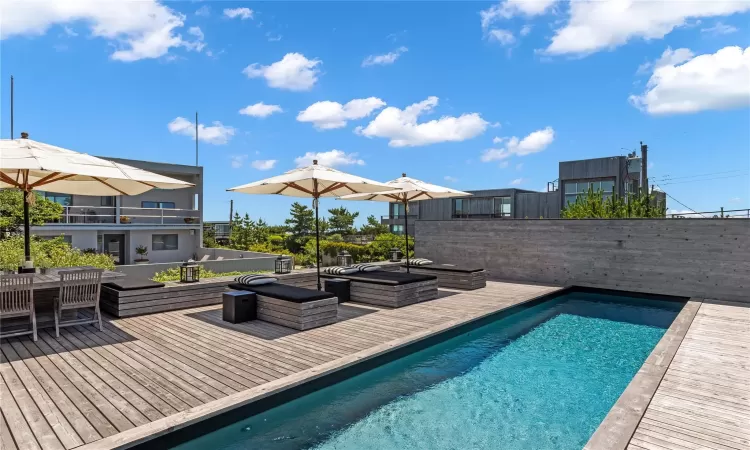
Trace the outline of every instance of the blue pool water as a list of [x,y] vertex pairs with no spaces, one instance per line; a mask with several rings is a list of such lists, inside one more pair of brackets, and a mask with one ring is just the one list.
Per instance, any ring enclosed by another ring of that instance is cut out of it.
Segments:
[[588,440],[676,316],[684,303],[578,293],[572,293],[545,302],[431,347],[241,421],[181,445],[180,449],[267,449],[276,450],[309,449],[331,450],[402,449],[580,449]]

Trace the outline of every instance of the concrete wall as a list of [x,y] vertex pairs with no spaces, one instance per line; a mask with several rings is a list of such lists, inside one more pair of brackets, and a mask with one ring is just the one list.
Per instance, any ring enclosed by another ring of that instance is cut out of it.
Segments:
[[[275,255],[261,257],[237,259],[227,259],[219,261],[208,261],[200,262],[201,266],[214,272],[219,273],[238,271],[244,272],[255,271],[273,271],[276,257]],[[138,265],[129,265],[117,266],[115,270],[126,274],[130,277],[139,278],[151,278],[156,272],[160,272],[174,267],[178,267],[183,263],[179,262],[171,262],[167,263],[148,264]]]
[[750,302],[750,219],[661,219],[657,220],[478,220],[416,221],[416,255],[440,262],[479,265],[487,268],[489,279],[564,285],[575,285],[671,295]]
[[227,259],[233,259],[252,258],[273,256],[276,257],[276,255],[271,255],[266,253],[246,251],[218,248],[201,248],[196,251],[198,261],[205,255],[208,255],[210,260],[214,260],[220,257]]
[[33,235],[40,236],[71,236],[71,246],[84,250],[90,248],[97,249],[97,230],[62,230],[51,228],[35,227],[32,232]]
[[[147,230],[131,230],[126,235],[126,252],[128,262],[134,260],[137,255],[135,252],[136,247],[143,245],[148,248],[148,253],[147,257],[151,263],[160,263],[185,261],[192,258],[199,250],[199,233],[193,229],[193,235],[189,234],[191,230],[179,229],[170,229],[158,230],[151,229]],[[178,234],[178,250],[153,250],[152,245],[152,234]]]

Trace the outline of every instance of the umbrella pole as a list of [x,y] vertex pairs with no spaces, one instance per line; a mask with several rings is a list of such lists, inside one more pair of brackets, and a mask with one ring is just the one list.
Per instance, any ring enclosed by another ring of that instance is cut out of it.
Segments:
[[23,202],[24,224],[24,241],[25,261],[31,261],[30,246],[30,227],[29,206],[28,197],[27,199],[28,192],[23,191]]
[[316,241],[316,259],[317,281],[317,287],[319,291],[321,291],[320,270],[320,261],[319,238],[319,229],[318,206],[318,197],[314,198],[315,214],[315,219]]
[[405,237],[406,251],[407,273],[410,273],[409,254],[408,230],[408,200],[404,200],[405,209],[404,207],[405,215]]

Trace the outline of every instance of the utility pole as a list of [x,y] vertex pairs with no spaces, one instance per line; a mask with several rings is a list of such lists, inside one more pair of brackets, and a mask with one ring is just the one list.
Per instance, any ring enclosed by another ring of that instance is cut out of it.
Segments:
[[229,224],[230,232],[231,232],[233,217],[233,200],[230,200],[230,207],[229,220]]
[[647,197],[649,193],[648,174],[647,172],[648,168],[648,146],[641,142],[641,156],[642,162],[641,160],[642,168],[641,166],[642,176],[642,183],[641,185],[642,191]]
[[199,164],[198,155],[199,155],[198,142],[199,137],[198,132],[199,128],[198,121],[198,113],[196,110],[195,117],[195,157],[196,161],[195,162],[196,168]]
[[10,138],[13,139],[14,137],[14,78],[12,75],[10,78]]

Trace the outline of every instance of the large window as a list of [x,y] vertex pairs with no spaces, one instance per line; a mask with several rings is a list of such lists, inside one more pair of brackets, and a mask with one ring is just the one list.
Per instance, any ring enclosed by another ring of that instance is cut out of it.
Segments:
[[402,225],[391,225],[391,232],[394,234],[399,235],[403,235],[404,233],[404,226]]
[[393,217],[396,218],[402,217],[406,215],[404,203],[396,203],[394,204],[393,205]]
[[43,192],[42,194],[46,199],[59,204],[63,206],[72,206],[72,195],[49,192]]
[[493,213],[494,217],[511,217],[512,213],[511,208],[511,201],[510,197],[494,197],[493,200]]
[[580,196],[585,197],[591,187],[594,192],[601,190],[603,194],[603,199],[608,199],[614,193],[614,180],[610,179],[605,180],[585,181],[564,181],[565,204],[571,203],[575,203],[577,197]]
[[461,217],[469,215],[469,201],[466,199],[453,199],[453,213],[454,217]]
[[142,201],[142,207],[145,208],[151,208],[170,209],[174,209],[175,207],[175,203],[173,202],[146,201]]
[[105,196],[101,197],[101,206],[104,207],[114,207],[115,205],[115,197],[113,196]]
[[152,237],[152,251],[169,250],[178,250],[178,234],[153,234]]

